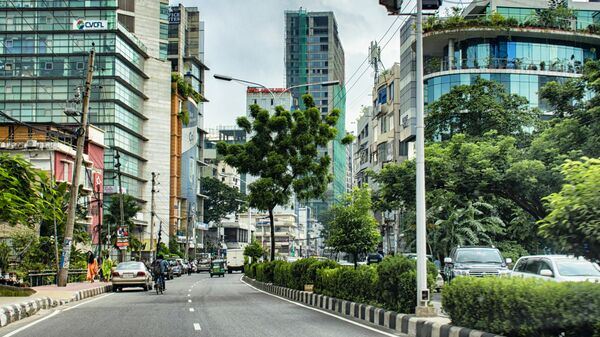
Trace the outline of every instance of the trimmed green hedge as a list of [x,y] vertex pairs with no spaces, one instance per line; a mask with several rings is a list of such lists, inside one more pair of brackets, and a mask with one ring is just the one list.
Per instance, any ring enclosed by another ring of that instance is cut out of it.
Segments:
[[[246,275],[259,281],[299,290],[303,290],[305,284],[314,284],[314,292],[350,301],[375,305],[391,310],[404,313],[413,313],[416,305],[416,261],[400,256],[395,257],[386,257],[380,264],[368,266],[361,266],[356,270],[351,267],[342,267],[332,260],[320,261],[311,258],[299,260],[293,263],[278,261],[258,263],[246,267]],[[428,281],[430,288],[433,284],[437,271],[433,263],[428,263]]]
[[555,282],[531,279],[513,278],[477,278],[461,277],[455,279],[445,287],[441,297],[444,309],[450,316],[454,324],[503,335],[509,337],[551,337],[562,336],[567,337],[600,336],[600,284],[584,282]]

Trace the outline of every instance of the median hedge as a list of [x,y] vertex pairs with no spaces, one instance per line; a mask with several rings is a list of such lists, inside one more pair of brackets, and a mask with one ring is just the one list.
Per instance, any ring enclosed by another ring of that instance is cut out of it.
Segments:
[[593,336],[600,337],[600,284],[585,282],[555,282],[531,279],[513,278],[474,278],[463,277],[455,279],[445,287],[441,297],[444,309],[451,317],[453,324],[503,335],[509,337],[554,337],[558,336],[571,337]]
[[[353,267],[341,266],[332,260],[320,261],[311,258],[299,260],[293,263],[278,261],[258,263],[246,267],[246,275],[259,281],[299,290],[303,290],[305,284],[314,284],[314,292],[350,301],[375,305],[391,310],[404,313],[413,313],[416,305],[416,261],[400,256],[395,257],[386,257],[380,264],[368,266],[361,266],[355,270]],[[428,263],[428,282],[431,287],[437,274],[434,264]]]

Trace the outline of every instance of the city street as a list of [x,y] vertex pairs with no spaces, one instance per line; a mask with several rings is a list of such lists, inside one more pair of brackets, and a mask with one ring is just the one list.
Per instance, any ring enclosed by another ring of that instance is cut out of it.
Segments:
[[345,320],[291,303],[261,292],[241,282],[241,274],[228,274],[223,278],[211,278],[205,273],[189,276],[185,275],[167,282],[167,291],[162,295],[156,295],[155,291],[145,292],[132,289],[123,292],[97,296],[92,299],[45,311],[30,318],[14,323],[0,330],[0,336],[43,336],[47,337],[82,336],[130,336],[134,337],[171,336],[292,336],[300,334],[306,336],[393,336],[388,332],[378,332],[373,328],[355,324]]

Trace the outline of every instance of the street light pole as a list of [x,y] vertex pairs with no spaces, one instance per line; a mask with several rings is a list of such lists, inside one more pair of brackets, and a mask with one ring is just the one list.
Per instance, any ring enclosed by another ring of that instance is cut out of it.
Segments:
[[95,55],[95,51],[92,47],[88,59],[88,69],[86,78],[85,89],[83,95],[81,124],[77,134],[77,138],[76,155],[70,191],[70,195],[64,239],[61,266],[58,276],[58,287],[66,287],[67,283],[70,257],[76,213],[80,175],[80,170],[83,160],[83,150],[87,129],[89,104],[91,88],[93,77]]
[[427,315],[429,296],[429,291],[427,287],[426,264],[426,210],[425,187],[425,165],[424,142],[424,99],[423,76],[423,48],[422,25],[422,0],[417,0],[416,31],[416,139],[416,214],[417,282],[417,306],[416,311],[417,315]]

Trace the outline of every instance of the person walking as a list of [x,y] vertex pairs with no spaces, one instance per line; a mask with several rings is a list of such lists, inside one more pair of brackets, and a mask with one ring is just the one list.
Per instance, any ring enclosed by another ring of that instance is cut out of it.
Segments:
[[92,283],[94,282],[94,278],[95,278],[98,271],[98,263],[96,259],[94,254],[90,251],[88,253],[88,258],[87,263],[88,261],[87,274],[86,279]]
[[103,275],[106,282],[110,281],[112,274],[113,262],[108,254],[106,254],[101,266],[101,270]]

